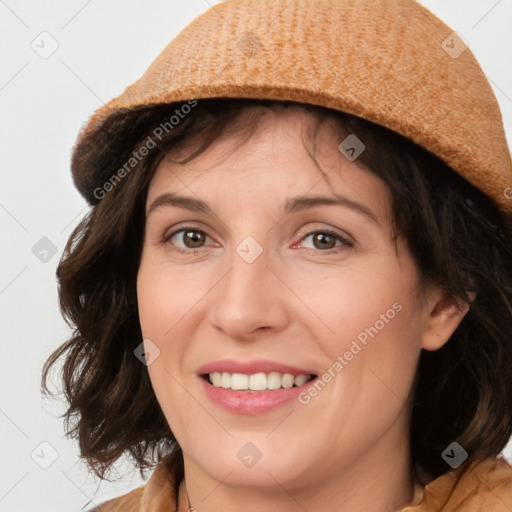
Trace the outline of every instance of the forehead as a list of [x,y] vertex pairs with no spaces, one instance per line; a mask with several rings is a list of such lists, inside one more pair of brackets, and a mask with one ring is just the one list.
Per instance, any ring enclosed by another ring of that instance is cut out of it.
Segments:
[[276,201],[292,195],[324,195],[340,193],[354,200],[362,200],[370,207],[378,211],[377,215],[385,216],[389,192],[384,181],[356,161],[351,161],[340,151],[339,145],[348,135],[341,133],[332,120],[320,118],[297,106],[282,107],[270,109],[248,110],[247,115],[256,117],[255,128],[248,137],[238,128],[250,126],[247,116],[243,115],[225,130],[216,141],[197,157],[185,164],[173,163],[191,154],[202,143],[199,137],[193,138],[186,144],[186,148],[177,145],[159,165],[151,181],[148,192],[148,205],[160,194],[171,191],[189,191],[213,200],[237,195],[240,201],[257,193],[273,201],[262,201],[261,207],[276,205]]

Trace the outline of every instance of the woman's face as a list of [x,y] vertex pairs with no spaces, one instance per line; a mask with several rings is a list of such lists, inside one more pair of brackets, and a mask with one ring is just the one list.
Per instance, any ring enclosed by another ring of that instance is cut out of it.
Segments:
[[[148,370],[156,396],[171,428],[183,450],[187,466],[211,479],[247,485],[275,486],[277,482],[289,489],[345,471],[375,467],[408,457],[409,408],[405,405],[410,395],[421,348],[436,349],[449,338],[458,321],[436,317],[442,295],[421,286],[417,268],[402,240],[392,241],[389,190],[379,177],[349,160],[338,148],[341,141],[331,125],[323,122],[317,140],[317,159],[328,176],[328,183],[304,148],[300,137],[312,118],[301,109],[282,109],[266,112],[253,136],[233,152],[238,137],[226,134],[198,158],[182,166],[162,161],[148,190],[146,231],[137,284],[140,321],[149,359]],[[301,375],[317,376],[307,383]],[[204,374],[209,374],[215,385],[206,381]]]

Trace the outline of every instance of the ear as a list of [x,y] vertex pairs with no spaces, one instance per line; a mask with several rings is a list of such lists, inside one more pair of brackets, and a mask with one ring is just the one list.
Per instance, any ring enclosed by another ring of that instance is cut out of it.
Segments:
[[[426,323],[423,331],[421,347],[427,350],[432,351],[437,350],[443,346],[449,339],[469,310],[469,305],[448,294],[439,288],[435,288],[429,295],[427,302],[427,314]],[[472,292],[468,292],[468,298],[471,303],[474,299],[476,295]]]

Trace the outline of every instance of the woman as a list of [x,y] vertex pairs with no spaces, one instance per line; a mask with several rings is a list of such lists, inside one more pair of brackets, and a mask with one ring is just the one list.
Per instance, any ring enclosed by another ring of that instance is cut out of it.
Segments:
[[199,16],[163,51],[140,80],[98,111],[81,133],[74,152],[72,168],[76,186],[93,207],[71,237],[57,272],[63,313],[76,328],[73,337],[47,361],[42,380],[59,357],[65,357],[63,380],[69,404],[67,419],[77,418],[70,432],[79,438],[82,455],[102,478],[121,455],[128,451],[141,471],[159,462],[145,486],[95,508],[102,511],[247,510],[499,511],[512,508],[512,468],[500,455],[512,432],[512,172],[499,109],[485,76],[462,40],[427,10],[412,1],[283,1],[230,0]]

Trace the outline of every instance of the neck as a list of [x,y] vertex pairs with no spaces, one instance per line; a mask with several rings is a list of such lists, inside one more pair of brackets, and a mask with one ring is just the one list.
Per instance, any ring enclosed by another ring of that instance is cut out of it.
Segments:
[[[223,480],[218,481],[205,474],[193,460],[184,454],[185,480],[180,483],[178,512],[186,512],[191,507],[200,512],[233,512],[241,510],[248,512],[258,512],[263,509],[269,512],[296,512],[298,508],[308,510],[335,510],[339,512],[365,512],[369,510],[376,512],[395,512],[406,506],[413,506],[418,504],[422,497],[423,488],[415,479],[411,468],[408,444],[403,437],[390,444],[390,439],[381,439],[381,443],[344,467],[313,470],[308,473],[317,477],[295,482],[280,483],[274,474],[267,486],[245,486],[230,484],[229,473]],[[190,500],[189,506],[187,498],[187,487]]]

